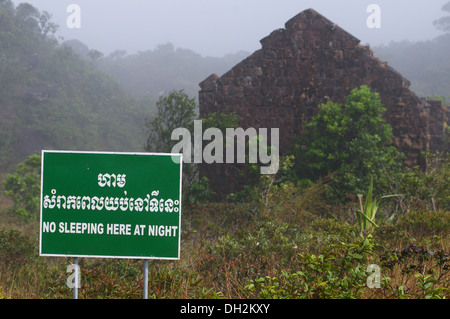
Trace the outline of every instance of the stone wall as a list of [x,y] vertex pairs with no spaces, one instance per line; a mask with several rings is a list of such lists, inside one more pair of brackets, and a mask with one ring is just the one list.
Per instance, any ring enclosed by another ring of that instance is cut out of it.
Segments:
[[[359,40],[312,9],[307,9],[287,22],[284,29],[275,30],[267,37],[261,40],[262,47],[222,76],[212,75],[200,83],[199,103],[201,115],[216,112],[235,112],[242,117],[241,128],[280,128],[280,154],[285,153],[289,148],[293,135],[300,136],[305,123],[318,112],[318,105],[330,100],[342,104],[351,90],[364,84],[379,94],[382,102],[386,109],[385,118],[393,128],[394,142],[407,156],[406,165],[422,165],[419,154],[429,147],[436,149],[443,149],[444,115],[446,111],[443,104],[437,101],[427,101],[416,96],[409,88],[410,82],[387,64],[375,57],[370,47],[361,45]],[[227,193],[234,190],[240,182],[233,174],[236,166],[218,165],[203,165],[201,172],[210,179],[212,185],[218,192]]]
[[449,151],[448,146],[448,137],[446,133],[446,124],[450,116],[450,111],[441,101],[435,100],[425,100],[424,102],[427,119],[428,149],[433,150],[445,151]]

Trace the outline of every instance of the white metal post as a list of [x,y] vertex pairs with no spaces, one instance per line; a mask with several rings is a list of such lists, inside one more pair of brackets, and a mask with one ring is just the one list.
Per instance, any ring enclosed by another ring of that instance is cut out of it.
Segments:
[[145,259],[144,262],[144,267],[143,272],[144,270],[143,289],[143,299],[148,299],[148,259]]
[[80,275],[78,263],[78,257],[74,257],[73,262],[74,267],[73,268],[75,277],[74,281],[73,290],[73,299],[78,299],[78,288],[80,280]]

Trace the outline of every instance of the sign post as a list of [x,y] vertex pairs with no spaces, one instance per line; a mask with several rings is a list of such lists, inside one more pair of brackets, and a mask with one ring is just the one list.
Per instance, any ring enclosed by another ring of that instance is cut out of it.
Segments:
[[143,299],[148,299],[148,259],[145,259],[144,262],[144,272],[143,293]]
[[74,267],[73,266],[74,271],[75,279],[74,277],[73,294],[73,299],[78,299],[78,286],[80,282],[80,275],[78,261],[78,257],[74,257],[73,259],[73,263]]
[[182,154],[125,153],[46,151],[42,152],[40,239],[40,256],[51,256],[144,259],[144,281],[148,270],[148,259],[180,260],[182,164]]

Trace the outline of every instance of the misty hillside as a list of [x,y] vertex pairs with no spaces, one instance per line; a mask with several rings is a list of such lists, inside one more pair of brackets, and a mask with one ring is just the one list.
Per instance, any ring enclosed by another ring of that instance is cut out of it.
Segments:
[[28,4],[21,4],[16,7],[10,0],[0,2],[0,169],[5,170],[24,160],[27,156],[45,149],[112,151],[143,151],[145,138],[145,120],[151,116],[154,105],[160,94],[176,88],[184,89],[193,96],[197,95],[198,83],[211,73],[226,69],[237,63],[234,58],[214,59],[203,58],[189,50],[175,50],[169,45],[161,46],[155,50],[132,56],[111,55],[105,58],[100,51],[91,50],[79,41],[68,41],[64,44],[58,43],[54,35],[58,27],[52,21],[49,13],[40,11]]
[[176,48],[170,43],[159,45],[155,50],[150,50],[127,56],[124,56],[125,52],[121,51],[114,52],[109,56],[101,60],[99,64],[100,69],[116,76],[124,88],[130,92],[135,96],[139,97],[144,96],[157,97],[161,94],[174,89],[178,90],[183,89],[190,97],[198,97],[199,83],[213,73],[223,74],[250,54],[247,52],[239,52],[235,54],[230,54],[221,58],[213,57],[203,57],[199,54],[187,49]]
[[142,128],[146,107],[126,94],[116,79],[110,75],[98,71],[93,61],[85,61],[68,47],[59,45],[53,35],[57,27],[51,22],[49,13],[41,13],[30,4],[19,4],[16,9],[10,1],[2,1],[0,7],[0,167],[6,168],[43,149],[96,150],[136,151],[142,150]]
[[374,49],[375,55],[381,59],[386,61],[411,82],[411,89],[419,96],[439,95],[448,98],[450,97],[450,60],[449,56],[450,48],[450,34],[448,33],[431,40],[412,43],[408,41],[398,42],[391,42],[388,46],[376,47]]
[[117,50],[105,57],[100,51],[92,50],[79,40],[73,39],[62,42],[86,60],[97,59],[96,67],[100,70],[114,76],[125,90],[137,98],[147,97],[154,103],[161,95],[166,94],[173,90],[183,90],[191,97],[198,98],[199,83],[213,73],[222,74],[247,57],[250,53],[243,51],[233,54],[229,54],[222,57],[204,57],[190,49],[176,48],[170,43],[158,45],[154,50],[148,50],[130,55],[124,50]]

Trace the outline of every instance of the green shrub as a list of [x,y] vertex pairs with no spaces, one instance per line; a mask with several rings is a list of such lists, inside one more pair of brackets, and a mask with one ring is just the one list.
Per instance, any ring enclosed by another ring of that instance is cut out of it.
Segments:
[[0,299],[7,299],[7,297],[5,293],[4,293],[2,288],[0,285]]
[[[141,299],[143,294],[143,260],[114,259],[82,259],[80,262],[80,287],[78,291],[80,299]],[[167,263],[159,261],[149,261],[149,272],[148,297],[151,299],[174,299],[197,298],[214,298],[220,296],[209,289],[204,288],[201,277],[196,272],[181,266],[175,262]],[[45,298],[72,298],[72,291],[66,286],[67,274],[62,268],[46,283],[51,287]]]
[[[450,292],[449,288],[450,278],[450,253],[441,248],[436,250],[429,249],[425,246],[420,246],[413,243],[402,249],[392,249],[385,253],[380,255],[381,264],[385,272],[388,273],[390,278],[396,278],[394,282],[389,286],[383,287],[384,291],[386,297],[400,297],[423,298],[428,299],[432,298],[437,299],[441,299],[449,296]],[[397,287],[402,287],[400,291]]]
[[[247,231],[243,231],[233,236],[229,235],[222,236],[212,243],[207,244],[206,253],[203,257],[199,270],[201,273],[206,272],[211,276],[211,281],[214,282],[216,289],[222,291],[223,289],[227,290],[225,295],[241,292],[239,287],[243,286],[248,279],[253,279],[262,274],[270,274],[280,270],[284,267],[289,268],[298,251],[298,247],[297,242],[299,233],[297,229],[275,219],[265,218],[257,222]],[[231,292],[227,287],[233,285],[238,291]]]
[[40,189],[41,157],[38,155],[31,155],[22,163],[18,164],[16,172],[7,176],[3,182],[5,192],[13,201],[12,212],[24,220],[28,221],[32,219],[37,219],[39,215],[39,211],[40,199],[39,200]]
[[185,187],[183,194],[183,203],[189,205],[193,203],[204,202],[212,201],[215,195],[215,192],[211,190],[209,185],[209,181],[207,177],[202,177],[201,179],[195,180],[187,187]]
[[[269,285],[273,285],[274,292],[277,285],[293,285],[292,280],[303,280],[295,269],[302,269],[306,267],[309,271],[313,270],[305,264],[322,263],[328,263],[335,271],[342,270],[346,273],[351,274],[351,279],[343,276],[329,277],[334,281],[346,281],[346,285],[351,286],[351,281],[357,276],[362,277],[366,268],[346,265],[358,262],[362,263],[361,259],[367,259],[372,250],[373,242],[371,236],[365,241],[361,241],[356,227],[347,224],[330,218],[317,219],[309,227],[299,228],[275,218],[271,218],[267,216],[256,220],[252,226],[234,235],[226,235],[219,238],[216,242],[207,244],[207,250],[199,270],[207,272],[212,276],[211,280],[215,285],[215,290],[224,291],[228,295],[243,297],[251,297],[266,298]],[[252,292],[245,287],[251,282],[256,288],[259,284],[267,286],[265,291],[257,288],[258,292]],[[282,295],[275,295],[269,298],[280,297],[294,297],[286,292]],[[331,292],[323,293],[323,298]],[[235,288],[230,293],[230,286]],[[347,271],[345,267],[353,268]],[[317,297],[314,292],[312,297]],[[307,276],[313,276],[309,272]]]
[[391,129],[383,117],[384,108],[381,103],[378,94],[372,92],[366,85],[359,88],[354,89],[346,99],[345,105],[329,102],[325,104],[319,105],[319,112],[306,126],[306,132],[302,135],[302,139],[294,148],[294,153],[296,160],[295,169],[299,177],[317,180],[326,176],[331,176],[333,183],[329,185],[328,198],[334,202],[344,202],[346,194],[354,194],[363,193],[369,186],[371,175],[377,176],[375,193],[378,194],[387,181],[382,178],[387,170],[396,171],[400,170],[402,156],[392,144]]
[[395,178],[399,180],[395,186],[395,192],[405,195],[399,199],[399,205],[401,209],[406,210],[424,209],[431,210],[450,210],[450,167],[449,165],[450,153],[432,153],[428,152],[424,154],[427,163],[425,171],[418,167],[410,168],[405,168],[404,172]]
[[373,239],[370,235],[365,238],[361,237],[357,242],[347,244],[343,243],[331,245],[318,255],[312,254],[299,254],[298,271],[281,270],[279,275],[261,277],[249,281],[245,287],[250,297],[265,298],[324,298],[328,299],[345,298],[356,298],[360,297],[366,287],[367,274],[366,269],[373,255]]
[[406,233],[410,239],[410,241],[416,241],[420,242],[426,238],[431,238],[435,236],[444,237],[448,237],[450,234],[450,212],[444,211],[416,210],[418,211],[411,211],[400,216],[397,222],[396,227],[397,229]]
[[[315,239],[309,242],[310,245],[313,245],[314,240],[323,244],[327,243],[350,242],[358,236],[358,230],[355,225],[352,225],[346,222],[337,220],[333,218],[321,218],[312,222],[308,231],[308,228],[305,232],[310,234]],[[317,247],[320,249],[323,247],[319,246]]]
[[14,269],[27,263],[30,262],[35,255],[36,252],[35,247],[28,237],[24,236],[19,232],[15,230],[3,231],[5,230],[0,230],[0,270],[1,272],[5,271],[9,269]]
[[297,228],[282,221],[271,218],[265,218],[255,223],[256,224],[252,231],[246,234],[241,235],[240,242],[247,252],[252,252],[252,255],[260,256],[264,255],[274,257],[276,257],[277,262],[282,264],[287,263],[292,259],[295,254],[298,247],[298,237],[300,233]]

